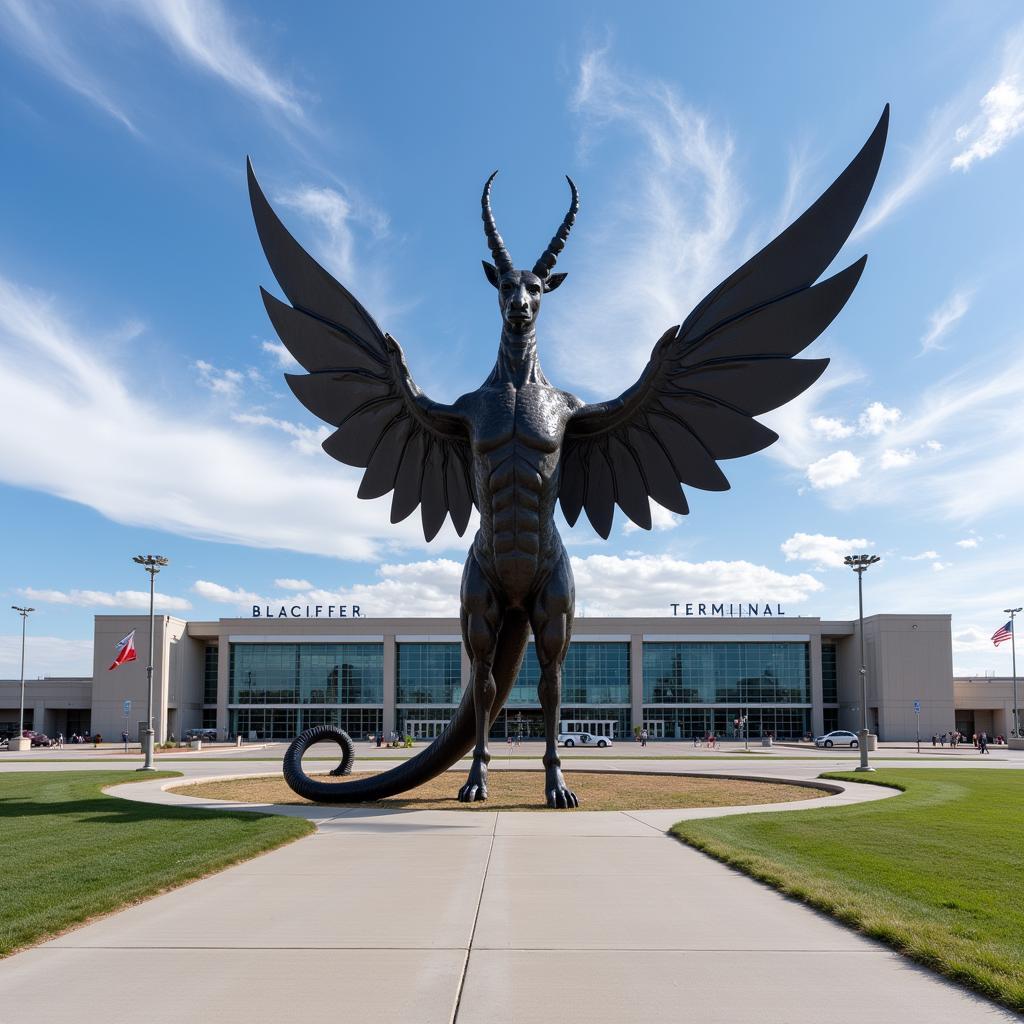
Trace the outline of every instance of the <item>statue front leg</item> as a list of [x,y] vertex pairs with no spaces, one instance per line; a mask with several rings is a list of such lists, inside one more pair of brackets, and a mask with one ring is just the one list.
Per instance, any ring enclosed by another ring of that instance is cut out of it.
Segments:
[[568,560],[563,554],[559,568],[535,602],[531,614],[531,621],[541,673],[538,693],[543,712],[545,733],[545,751],[543,759],[545,770],[545,797],[549,808],[573,808],[579,806],[578,797],[567,786],[563,777],[557,743],[561,698],[562,667],[571,636],[574,607],[574,590]]
[[491,711],[496,695],[496,685],[492,674],[500,623],[500,611],[496,596],[477,564],[471,551],[463,578],[461,620],[464,643],[471,662],[471,681],[474,705],[476,741],[469,776],[457,796],[461,803],[487,800],[487,766],[490,760],[488,741]]

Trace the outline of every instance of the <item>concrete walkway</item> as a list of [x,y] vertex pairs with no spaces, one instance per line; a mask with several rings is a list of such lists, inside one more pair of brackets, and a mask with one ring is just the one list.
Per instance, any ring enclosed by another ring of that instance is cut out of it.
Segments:
[[[318,822],[317,834],[0,962],[0,1005],[29,1007],[36,1024],[79,1024],[83,1013],[98,1012],[108,1024],[169,1024],[191,1019],[243,1024],[308,1016],[439,1024],[564,1024],[688,1019],[735,1024],[889,1021],[912,1024],[950,1018],[964,1023],[1019,1020],[831,921],[668,838],[663,831],[679,818],[724,814],[728,810],[544,813],[346,810],[305,806],[286,809]],[[850,784],[842,793],[782,808],[885,799],[892,791]],[[129,787],[136,798],[168,803],[187,802],[154,779]],[[222,775],[240,766],[205,766],[205,775]],[[764,775],[788,775],[775,764]]]

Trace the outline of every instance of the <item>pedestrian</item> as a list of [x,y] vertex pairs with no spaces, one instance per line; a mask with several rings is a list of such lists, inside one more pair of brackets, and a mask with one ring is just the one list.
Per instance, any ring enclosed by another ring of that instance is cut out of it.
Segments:
[[648,732],[645,727],[641,732],[641,746],[645,748],[647,746],[648,738]]
[[989,754],[987,733],[983,732],[978,737],[978,747],[981,754]]
[[937,746],[937,741],[938,739],[936,734],[932,734],[931,740],[933,748]]

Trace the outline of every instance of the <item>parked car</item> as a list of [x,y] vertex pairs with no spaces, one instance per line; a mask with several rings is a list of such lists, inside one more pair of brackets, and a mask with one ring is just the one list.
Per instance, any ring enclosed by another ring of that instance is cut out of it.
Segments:
[[815,745],[820,748],[830,748],[834,746],[848,746],[856,749],[859,745],[857,735],[853,732],[842,730],[834,730],[824,735],[814,739]]
[[597,736],[587,733],[561,733],[558,737],[558,742],[567,747],[572,747],[576,745],[587,746],[596,746],[602,748],[612,745],[612,738],[604,736]]
[[49,747],[53,742],[48,736],[42,733],[31,730],[25,730],[22,735],[26,738],[30,738],[32,747]]
[[216,741],[218,737],[216,728],[195,728],[184,731],[183,740],[187,741],[196,740],[211,741]]

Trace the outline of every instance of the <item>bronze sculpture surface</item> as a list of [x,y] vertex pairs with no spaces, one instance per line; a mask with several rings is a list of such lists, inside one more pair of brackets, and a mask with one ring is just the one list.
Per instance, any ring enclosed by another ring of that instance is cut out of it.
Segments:
[[680,483],[708,490],[729,489],[718,463],[768,447],[778,436],[753,418],[791,400],[818,379],[829,361],[793,358],[819,336],[847,302],[863,270],[867,257],[815,285],[847,240],[870,193],[884,149],[889,107],[850,166],[800,218],[704,298],[683,322],[662,334],[640,379],[614,400],[591,405],[549,383],[540,366],[535,328],[543,296],[559,287],[566,275],[552,272],[580,208],[577,190],[570,178],[571,204],[563,223],[531,271],[516,269],[494,222],[490,202],[493,173],[483,189],[482,216],[493,263],[483,263],[487,278],[497,291],[503,325],[494,368],[481,387],[449,405],[433,402],[414,384],[399,344],[381,329],[352,295],[305,252],[276,217],[248,166],[249,192],[258,233],[271,268],[291,306],[262,291],[264,303],[280,339],[309,374],[285,376],[304,406],[336,429],[322,447],[342,463],[365,469],[358,496],[373,499],[393,490],[391,522],[400,522],[420,507],[424,536],[433,539],[448,515],[462,536],[475,505],[481,520],[466,561],[461,588],[461,627],[472,670],[471,683],[449,725],[427,749],[391,771],[369,779],[328,785],[308,778],[301,768],[301,752],[318,738],[349,744],[338,775],[351,768],[349,737],[332,726],[309,730],[296,740],[286,759],[286,779],[300,795],[326,802],[371,801],[405,791],[443,772],[473,748],[472,764],[459,800],[487,799],[488,732],[513,685],[532,631],[541,671],[539,691],[545,726],[544,791],[548,807],[575,807],[579,803],[563,778],[556,744],[563,662],[572,632],[574,601],[573,573],[554,521],[556,502],[571,526],[583,511],[603,539],[610,534],[615,504],[639,527],[651,528],[650,498],[679,515],[689,512]]

